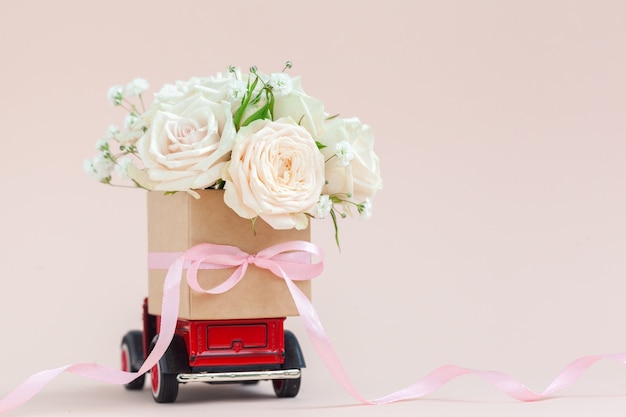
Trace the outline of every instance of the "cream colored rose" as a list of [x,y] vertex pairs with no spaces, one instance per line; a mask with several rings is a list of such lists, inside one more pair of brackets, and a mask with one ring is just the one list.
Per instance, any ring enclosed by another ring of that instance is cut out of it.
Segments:
[[275,229],[306,228],[308,224],[308,217],[305,213],[311,212],[319,200],[324,181],[324,159],[310,133],[291,119],[285,118],[274,121],[268,120],[257,120],[239,130],[233,148],[231,160],[224,169],[223,177],[226,182],[224,202],[240,216],[246,218],[260,217]]
[[290,89],[275,95],[274,112],[274,119],[286,117],[290,117],[308,130],[313,137],[317,137],[322,129],[325,117],[324,108],[321,101],[306,94],[302,88],[299,76],[291,79]]
[[192,91],[182,91],[180,96],[169,95],[167,99],[156,103],[148,116],[147,131],[136,143],[138,153],[144,164],[148,182],[140,184],[149,189],[167,191],[184,191],[192,189],[202,189],[214,185],[221,177],[221,171],[229,156],[236,132],[233,125],[231,106],[229,102],[211,99],[212,94],[192,89]]
[[[321,150],[327,161],[325,166],[326,184],[324,188],[324,194],[333,195],[339,194],[342,199],[348,194],[352,196],[348,200],[358,204],[366,202],[367,206],[372,202],[376,192],[382,188],[382,180],[380,176],[380,163],[378,157],[373,150],[374,140],[373,132],[369,126],[363,124],[356,118],[342,119],[336,118],[327,121],[324,130],[317,140],[327,147]],[[345,211],[351,213],[350,209]]]
[[[323,104],[320,100],[310,96],[302,89],[301,82],[299,77],[291,77],[285,73],[279,73],[268,76],[263,74],[259,74],[262,79],[269,83],[273,87],[274,101],[274,108],[273,119],[277,120],[282,118],[289,117],[308,130],[312,137],[316,138],[323,126],[324,121],[326,117]],[[261,95],[261,100],[254,104],[249,105],[244,114],[242,121],[251,115],[265,104],[265,100],[264,95]],[[257,86],[256,95],[260,90],[260,86]]]
[[163,110],[168,110],[169,107],[189,97],[199,94],[208,99],[216,102],[227,99],[229,91],[229,84],[234,79],[232,74],[218,74],[207,77],[194,77],[186,81],[177,81],[172,84],[165,84],[155,95],[152,107],[157,107]]

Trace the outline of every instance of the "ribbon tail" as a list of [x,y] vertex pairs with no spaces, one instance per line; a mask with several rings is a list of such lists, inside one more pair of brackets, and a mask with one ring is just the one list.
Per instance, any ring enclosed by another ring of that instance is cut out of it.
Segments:
[[426,395],[435,391],[450,380],[469,371],[456,367],[443,367],[434,372],[423,380],[411,386],[378,399],[368,400],[360,394],[349,378],[329,339],[311,302],[301,290],[287,277],[283,276],[293,298],[299,313],[313,346],[329,371],[343,388],[354,398],[362,403],[370,405],[377,405],[417,398]]
[[505,394],[517,400],[526,402],[537,401],[545,398],[549,395],[572,384],[592,365],[600,359],[612,359],[626,364],[626,354],[602,355],[590,356],[578,359],[563,370],[542,394],[529,389],[516,379],[497,371],[486,371],[470,369],[452,365],[448,365],[438,368],[425,377],[413,384],[403,389],[373,400],[367,400],[359,393],[350,380],[341,362],[336,354],[316,312],[311,302],[286,274],[282,269],[280,273],[287,285],[313,346],[328,369],[334,377],[345,390],[357,400],[365,404],[375,405],[392,403],[400,401],[417,399],[434,392],[452,380],[463,375],[470,374],[480,377]]
[[283,273],[283,277],[288,287],[313,346],[328,369],[342,387],[356,399],[361,402],[367,404],[373,404],[372,402],[364,398],[353,385],[335,351],[332,346],[329,338],[323,327],[319,318],[311,302],[301,290],[287,277]]
[[178,316],[180,301],[180,288],[185,260],[184,254],[177,259],[168,270],[163,289],[163,297],[161,307],[161,323],[157,341],[153,349],[147,357],[137,374],[138,377],[150,370],[159,360],[164,355],[174,336]]
[[568,365],[552,382],[544,392],[544,396],[565,388],[571,385],[583,375],[586,370],[598,361],[604,359],[611,359],[626,365],[626,353],[617,353],[619,354],[592,355],[579,358]]
[[174,334],[178,314],[180,291],[180,285],[184,263],[184,256],[180,256],[168,270],[164,286],[164,292],[162,304],[162,313],[161,330],[156,345],[138,372],[127,372],[95,364],[74,364],[39,372],[29,377],[6,396],[0,400],[0,414],[13,410],[31,399],[55,378],[64,372],[72,373],[98,381],[113,384],[125,384],[132,381],[152,368],[164,354],[168,347]]
[[18,407],[32,398],[52,380],[65,371],[69,366],[62,367],[39,372],[31,376],[0,401],[0,413],[8,412]]
[[383,404],[417,398],[428,394],[436,390],[452,379],[470,371],[455,367],[442,367],[414,385],[375,400],[368,400],[361,395],[350,380],[327,335],[311,302],[301,290],[282,271],[282,275],[288,287],[313,346],[329,371],[344,389],[356,399],[362,403],[370,405]]

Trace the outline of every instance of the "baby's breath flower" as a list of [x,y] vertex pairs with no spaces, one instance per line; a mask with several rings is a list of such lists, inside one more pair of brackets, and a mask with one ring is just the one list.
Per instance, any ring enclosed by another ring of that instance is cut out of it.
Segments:
[[127,130],[131,130],[132,129],[134,124],[137,122],[138,118],[136,114],[134,113],[129,113],[125,118],[125,124],[124,122],[125,127]]
[[329,195],[321,195],[318,203],[314,206],[312,214],[316,219],[321,219],[325,218],[325,216],[329,214],[332,208],[332,202]]
[[132,97],[133,96],[139,96],[143,94],[149,87],[149,83],[145,79],[141,78],[135,78],[130,82],[126,85],[125,92],[126,96]]
[[336,144],[335,148],[336,156],[340,159],[342,166],[348,166],[355,155],[355,151],[350,142],[346,141],[341,141]]
[[229,95],[232,99],[237,100],[241,100],[247,91],[247,83],[242,80],[238,79],[232,79],[229,83]]
[[122,133],[119,133],[115,135],[115,140],[121,144],[122,145],[133,145],[143,134],[141,130],[135,129],[135,130]]
[[117,174],[121,180],[126,180],[131,179],[130,170],[133,166],[133,160],[129,157],[123,157],[118,160],[114,168]]
[[108,139],[106,138],[102,138],[96,142],[96,149],[100,151],[104,152],[109,150],[109,146]]
[[118,127],[114,125],[111,124],[107,129],[104,138],[108,140],[113,139],[117,133],[118,134],[120,132]]
[[111,159],[106,157],[102,154],[97,156],[91,160],[85,160],[83,164],[83,168],[87,174],[98,181],[103,182],[108,182],[110,179],[111,173],[113,169],[114,163]]
[[121,105],[121,103],[123,99],[123,93],[124,87],[121,85],[115,85],[111,87],[110,87],[107,94],[109,100],[113,105],[117,106]]
[[272,88],[272,90],[275,96],[283,96],[291,94],[293,90],[291,77],[288,74],[280,72],[282,73],[275,73],[271,74],[268,83]]
[[372,215],[372,205],[370,200],[366,199],[365,201],[357,205],[357,209],[359,214],[360,214],[360,218],[365,219],[369,219]]

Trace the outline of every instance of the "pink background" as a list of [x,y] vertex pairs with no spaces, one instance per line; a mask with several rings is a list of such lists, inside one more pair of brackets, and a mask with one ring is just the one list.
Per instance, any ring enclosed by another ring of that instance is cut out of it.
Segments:
[[[619,1],[444,1],[434,2],[318,0],[314,2],[156,1],[4,1],[0,2],[0,122],[3,146],[0,155],[1,233],[0,327],[2,331],[0,397],[35,371],[77,362],[93,362],[118,367],[118,344],[125,331],[139,326],[141,300],[146,294],[146,233],[144,192],[100,186],[82,172],[82,160],[95,154],[94,145],[110,123],[122,124],[123,112],[107,104],[106,89],[141,75],[156,89],[165,82],[223,71],[230,64],[272,72],[291,59],[306,91],[324,102],[329,112],[359,117],[375,129],[385,185],[375,201],[373,218],[369,222],[341,221],[342,253],[334,247],[331,221],[314,223],[314,241],[326,250],[326,272],[314,285],[316,307],[353,382],[370,399],[403,388],[444,363],[509,373],[536,390],[543,390],[566,363],[582,355],[626,351],[625,306],[626,192],[626,47],[625,4]],[[626,366],[610,362],[598,363],[575,385],[549,401],[522,405],[473,376],[462,377],[426,399],[377,408],[360,407],[338,387],[316,356],[296,318],[288,326],[299,334],[308,362],[300,395],[295,400],[275,400],[267,382],[253,388],[184,386],[176,406],[156,406],[147,391],[134,393],[64,374],[31,402],[9,415],[202,415],[227,412],[253,415],[463,415],[622,415],[626,404]]]

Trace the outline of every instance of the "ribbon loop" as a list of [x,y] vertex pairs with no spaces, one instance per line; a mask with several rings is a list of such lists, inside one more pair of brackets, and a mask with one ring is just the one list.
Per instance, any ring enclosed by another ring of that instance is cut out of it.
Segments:
[[[309,242],[299,241],[292,241],[272,246],[256,254],[249,254],[233,246],[209,244],[201,244],[193,247],[180,255],[190,264],[187,271],[187,283],[194,291],[211,294],[221,294],[231,289],[241,281],[250,264],[269,270],[275,275],[284,279],[310,280],[319,275],[323,269],[322,254],[321,250]],[[235,271],[222,283],[210,289],[205,289],[199,284],[197,274],[199,269],[226,269],[236,267]],[[149,267],[156,269],[163,266],[164,262],[158,258],[171,256],[169,254],[153,253],[149,259]],[[311,264],[311,259],[312,254],[318,256],[321,262]]]

